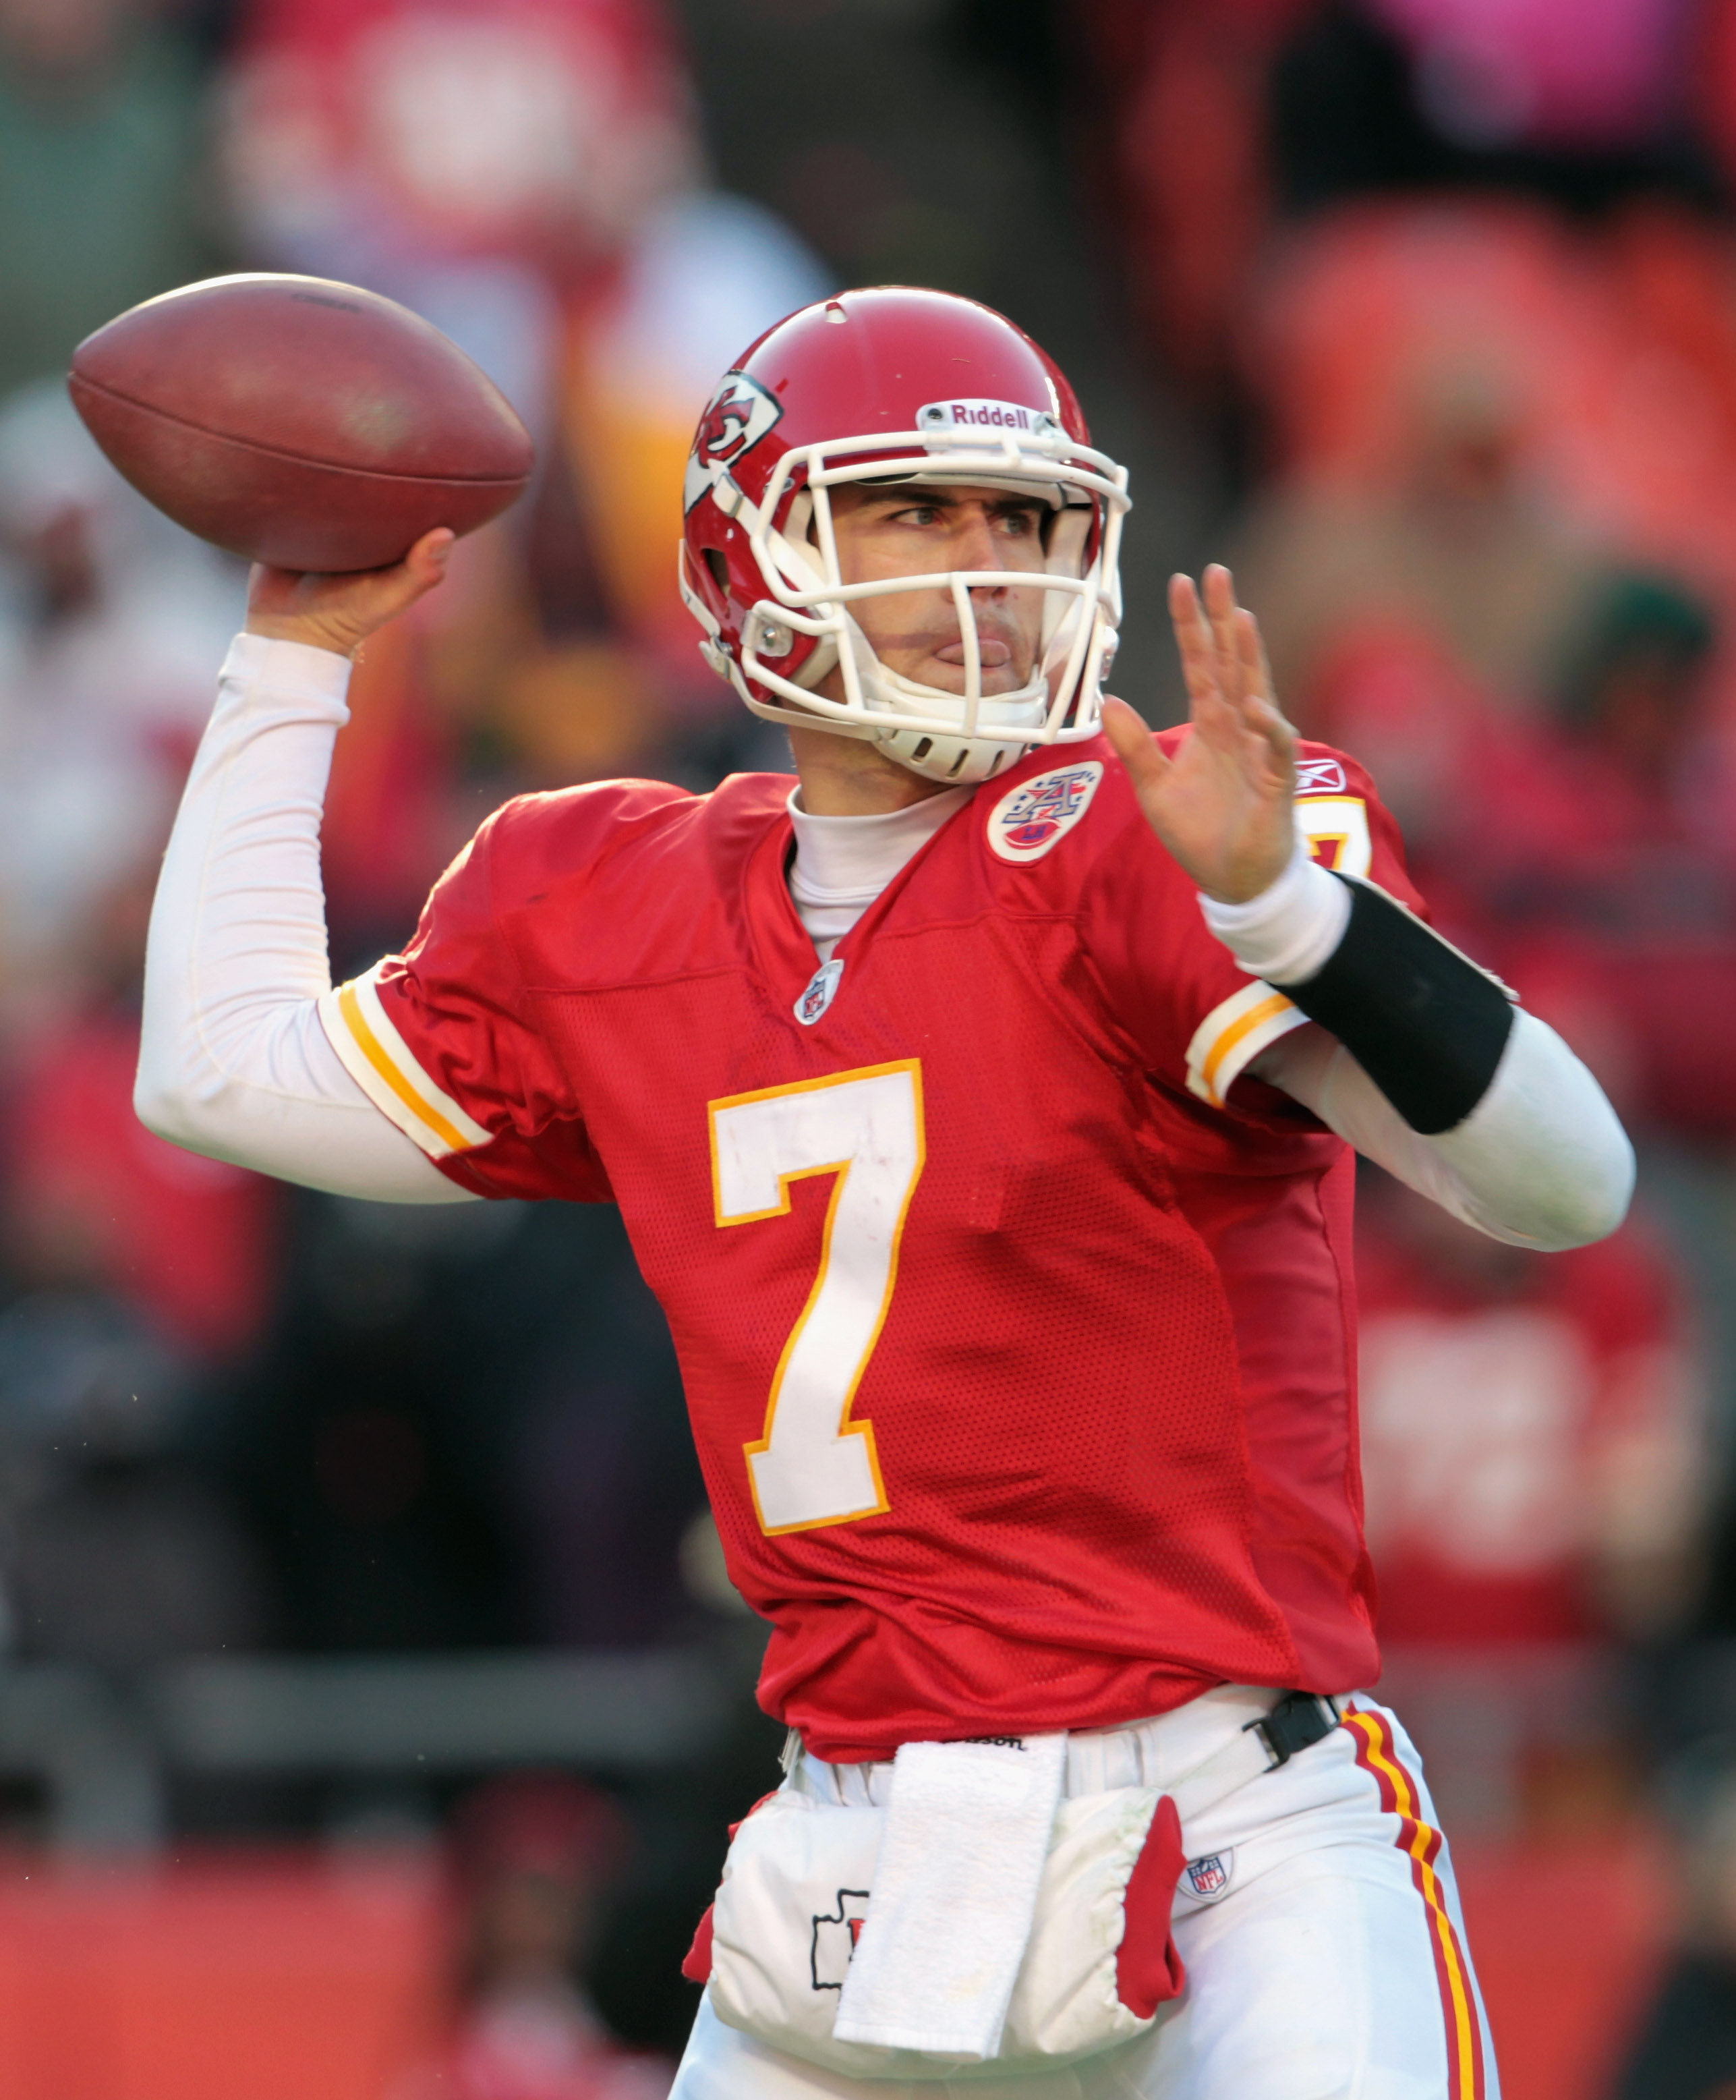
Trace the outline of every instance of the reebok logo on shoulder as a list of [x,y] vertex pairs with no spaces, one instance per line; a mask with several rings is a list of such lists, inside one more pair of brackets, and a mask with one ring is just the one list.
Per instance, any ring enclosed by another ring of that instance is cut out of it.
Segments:
[[993,852],[1003,861],[1016,865],[1036,860],[1049,852],[1085,815],[1104,774],[1102,761],[1089,760],[1034,776],[1011,788],[994,806],[987,822],[987,840]]

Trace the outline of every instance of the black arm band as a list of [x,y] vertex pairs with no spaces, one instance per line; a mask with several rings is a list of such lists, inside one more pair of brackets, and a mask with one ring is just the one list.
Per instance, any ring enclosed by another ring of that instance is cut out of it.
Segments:
[[1474,1110],[1494,1078],[1513,1024],[1513,1007],[1503,986],[1376,887],[1348,880],[1351,912],[1340,944],[1320,972],[1305,982],[1277,987],[1306,1015],[1340,1040],[1411,1127],[1424,1136],[1452,1129]]

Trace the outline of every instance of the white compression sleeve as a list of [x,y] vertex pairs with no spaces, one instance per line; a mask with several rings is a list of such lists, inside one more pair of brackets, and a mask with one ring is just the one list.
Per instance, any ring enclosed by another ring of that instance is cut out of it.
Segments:
[[319,850],[320,817],[337,730],[347,721],[348,661],[324,651],[244,633],[235,640],[220,677],[218,704],[194,764],[165,855],[150,923],[136,1110],[148,1128],[184,1148],[329,1193],[377,1201],[429,1203],[471,1200],[372,1104],[341,1063],[319,1024],[316,1000],[331,987]]
[[1634,1183],[1634,1154],[1621,1124],[1594,1078],[1554,1030],[1519,1008],[1492,1083],[1472,1113],[1451,1131],[1427,1137],[1411,1128],[1347,1051],[1321,1028],[1310,1025],[1280,1039],[1251,1063],[1250,1072],[1293,1096],[1362,1154],[1469,1224],[1506,1243],[1553,1251],[1593,1242],[1615,1230],[1625,1214]]

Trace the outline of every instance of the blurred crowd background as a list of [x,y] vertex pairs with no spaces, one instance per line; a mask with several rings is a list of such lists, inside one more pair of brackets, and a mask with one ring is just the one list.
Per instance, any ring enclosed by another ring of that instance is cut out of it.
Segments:
[[628,772],[705,785],[787,757],[703,668],[673,584],[680,475],[695,416],[721,370],[770,321],[844,283],[911,280],[986,298],[1053,351],[1134,482],[1119,688],[1158,724],[1180,712],[1161,603],[1168,571],[1227,557],[1263,624],[1289,713],[1372,766],[1443,926],[1575,1044],[1622,1108],[1641,1158],[1633,1219],[1602,1246],[1540,1259],[1483,1240],[1371,1174],[1361,1211],[1364,1453],[1391,1697],[1420,1740],[1461,1866],[1512,2100],[1693,2099],[1736,2089],[1736,3],[1706,0],[0,0],[0,2087],[20,2099],[645,2100],[665,2090],[695,1995],[677,1970],[734,1819],[775,1780],[778,1735],[751,1698],[760,1635],[721,1575],[666,1336],[611,1212],[509,1205],[423,1212],[309,1196],[174,1150],[131,1118],[140,961],[155,862],[243,599],[244,576],[134,498],[84,437],[60,383],[76,341],[137,299],[224,269],[302,270],[371,285],[434,320],[492,373],[538,438],[540,475],[516,514],[460,547],[447,588],[366,652],[324,834],[335,968],[347,974],[406,938],[431,878],[507,794]]

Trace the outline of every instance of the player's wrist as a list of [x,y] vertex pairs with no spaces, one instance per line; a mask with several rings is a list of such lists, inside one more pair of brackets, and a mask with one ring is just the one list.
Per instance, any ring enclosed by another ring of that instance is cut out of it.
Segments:
[[242,631],[271,641],[293,642],[353,661],[364,637],[333,629],[325,623],[302,617],[249,612]]
[[310,704],[315,714],[328,714],[336,727],[349,720],[347,700],[354,668],[348,658],[297,640],[261,634],[245,629],[235,635],[219,673],[220,687],[242,687],[282,697],[293,695],[298,708]]
[[1339,945],[1350,916],[1350,901],[1345,886],[1313,859],[1298,836],[1287,864],[1275,881],[1255,896],[1240,903],[1230,903],[1201,893],[1200,902],[1208,927],[1229,949],[1243,970],[1277,985],[1305,982],[1321,968]]

